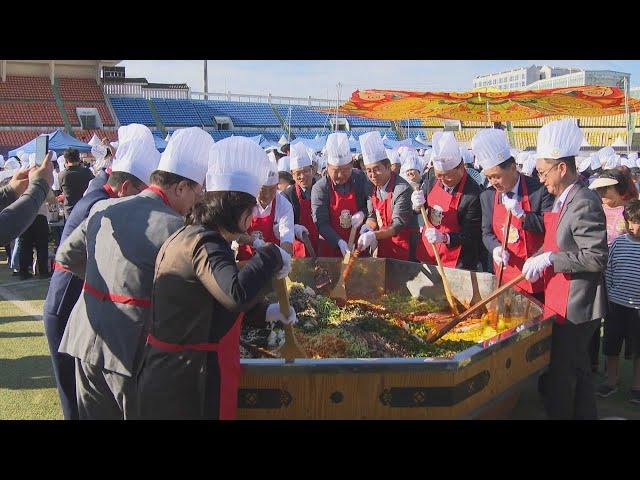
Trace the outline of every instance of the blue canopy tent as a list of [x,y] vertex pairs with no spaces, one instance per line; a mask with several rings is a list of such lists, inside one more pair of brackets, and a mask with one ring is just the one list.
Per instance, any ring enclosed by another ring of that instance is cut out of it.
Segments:
[[[59,155],[63,154],[67,148],[74,148],[81,152],[91,152],[91,146],[59,130],[57,130],[51,133],[45,135],[49,136],[49,149],[54,151]],[[22,146],[8,152],[8,156],[15,156],[21,149],[26,153],[35,153],[36,149],[36,139],[34,139]]]

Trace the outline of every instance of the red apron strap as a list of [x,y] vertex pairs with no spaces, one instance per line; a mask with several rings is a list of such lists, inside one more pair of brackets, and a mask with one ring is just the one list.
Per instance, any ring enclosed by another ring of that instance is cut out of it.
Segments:
[[149,333],[147,337],[147,344],[152,346],[157,349],[173,353],[177,353],[187,351],[218,351],[219,343],[208,343],[206,342],[194,344],[178,344],[166,342],[161,340]]
[[139,298],[123,295],[114,294],[107,292],[102,292],[85,282],[83,286],[83,290],[101,301],[107,300],[112,302],[147,308],[151,306],[151,300],[144,298]]
[[70,273],[72,273],[71,271],[60,264],[56,262],[54,262],[53,265],[54,270],[58,270]]
[[171,207],[169,200],[166,194],[158,186],[154,185],[150,185],[145,189],[151,191],[157,194],[162,200],[164,204],[170,207]]
[[108,194],[110,198],[115,198],[118,196],[111,186],[108,183],[103,186],[103,190]]

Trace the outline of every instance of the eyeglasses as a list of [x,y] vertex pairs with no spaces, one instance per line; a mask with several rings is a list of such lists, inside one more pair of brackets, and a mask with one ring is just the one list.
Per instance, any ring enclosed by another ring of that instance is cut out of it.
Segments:
[[545,179],[551,170],[552,170],[560,165],[560,163],[556,163],[555,165],[549,168],[543,172],[538,171],[539,178],[541,181]]

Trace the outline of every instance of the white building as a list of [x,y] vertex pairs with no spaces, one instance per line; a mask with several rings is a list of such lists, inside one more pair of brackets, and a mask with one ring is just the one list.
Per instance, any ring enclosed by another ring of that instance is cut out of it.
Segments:
[[572,69],[549,67],[551,66],[541,66],[532,65],[528,67],[522,67],[502,72],[493,73],[486,75],[476,76],[473,81],[474,88],[480,88],[484,87],[505,90],[523,89],[528,86],[542,79],[548,79],[571,73]]

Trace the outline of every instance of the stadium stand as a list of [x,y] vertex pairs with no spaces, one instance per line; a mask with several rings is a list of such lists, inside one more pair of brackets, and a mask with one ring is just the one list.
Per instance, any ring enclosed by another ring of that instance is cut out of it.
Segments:
[[49,79],[45,77],[34,77],[12,76],[7,76],[5,82],[0,82],[0,99],[19,99],[42,100],[47,100],[54,101],[55,99]]
[[13,126],[64,126],[64,122],[60,112],[54,102],[31,102],[27,103],[5,102],[0,102],[0,125]]
[[93,101],[104,102],[104,96],[100,87],[94,79],[72,78],[57,78],[61,99],[66,100]]
[[75,137],[82,141],[86,143],[91,139],[94,133],[101,139],[106,138],[111,142],[117,141],[118,135],[116,130],[92,129],[87,129],[85,130],[74,130],[73,132]]
[[155,126],[156,123],[148,104],[147,100],[143,98],[117,97],[112,97],[110,100],[113,108],[121,125],[127,125],[133,123],[138,123],[150,126]]

